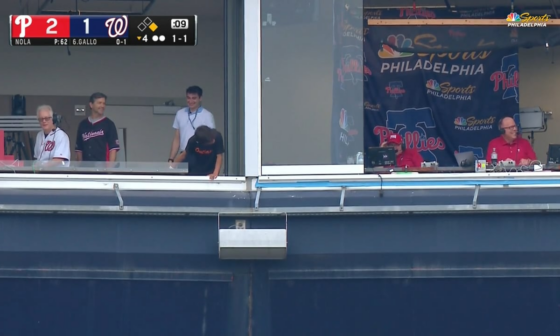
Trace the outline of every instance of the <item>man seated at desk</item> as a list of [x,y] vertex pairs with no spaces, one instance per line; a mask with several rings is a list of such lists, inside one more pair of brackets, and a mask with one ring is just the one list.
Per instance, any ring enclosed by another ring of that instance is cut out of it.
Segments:
[[498,129],[500,130],[501,136],[491,140],[488,146],[486,161],[490,163],[493,151],[496,150],[498,161],[514,161],[517,166],[522,166],[531,164],[531,162],[537,160],[536,155],[529,141],[520,136],[514,119],[510,117],[504,117],[498,123]]
[[397,167],[402,168],[420,168],[422,164],[423,160],[422,156],[414,149],[407,148],[403,143],[402,137],[398,134],[391,134],[386,142],[380,145],[383,147],[393,147],[395,151],[396,157],[396,163]]

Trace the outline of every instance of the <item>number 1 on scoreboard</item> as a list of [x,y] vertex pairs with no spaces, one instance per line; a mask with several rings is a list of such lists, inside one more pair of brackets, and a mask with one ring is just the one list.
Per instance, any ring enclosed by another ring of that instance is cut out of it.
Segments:
[[83,21],[85,25],[85,34],[89,34],[89,18],[84,19]]

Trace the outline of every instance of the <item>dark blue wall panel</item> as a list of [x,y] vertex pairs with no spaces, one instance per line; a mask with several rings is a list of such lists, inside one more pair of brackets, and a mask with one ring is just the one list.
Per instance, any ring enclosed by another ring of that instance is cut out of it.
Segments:
[[274,281],[271,285],[272,336],[301,336],[316,335],[327,336],[356,335],[483,336],[507,335],[512,336],[556,336],[560,334],[560,280],[552,278],[540,279],[505,279],[441,279],[338,281]]
[[177,336],[192,335],[229,336],[227,322],[229,299],[229,283],[193,282],[105,281],[44,280],[0,279],[0,335],[27,336],[39,335],[44,336],[128,336],[151,336],[156,335]]

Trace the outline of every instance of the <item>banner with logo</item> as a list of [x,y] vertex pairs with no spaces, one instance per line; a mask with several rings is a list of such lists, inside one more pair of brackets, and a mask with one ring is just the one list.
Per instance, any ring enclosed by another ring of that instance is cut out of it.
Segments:
[[[518,86],[519,78],[517,49],[490,51],[443,53],[434,54],[398,52],[385,45],[381,48],[372,49],[375,43],[366,43],[365,56],[366,60],[365,65],[376,75],[368,76],[365,86],[364,107],[365,111],[365,147],[376,146],[385,141],[390,133],[399,133],[403,138],[407,147],[417,149],[426,161],[438,161],[441,166],[456,166],[455,152],[473,151],[478,158],[485,158],[488,142],[499,135],[497,121],[504,116],[512,116],[519,112],[519,95]],[[398,31],[385,38],[401,45],[411,44],[416,35],[406,36]],[[377,31],[366,35],[366,41],[378,41],[380,37]]]
[[387,36],[383,39],[371,42],[378,44],[377,48],[385,45],[394,50],[401,52],[415,52],[428,53],[439,52],[444,45],[446,52],[458,52],[467,50],[472,51],[509,49],[517,47],[529,48],[536,47],[545,47],[546,43],[551,47],[560,45],[560,27],[524,28],[509,27],[504,19],[504,26],[449,26],[445,27],[425,26],[405,26],[397,28],[399,33],[406,36],[416,36],[409,44],[399,45],[396,40],[386,39],[395,33],[395,27],[387,26],[375,26],[375,32],[381,36]]
[[[436,156],[450,165],[454,150],[463,150],[477,146],[477,153],[481,155],[482,141],[469,142],[478,136],[468,136],[468,141],[462,137],[452,141],[451,136],[482,130],[481,119],[493,117],[518,111],[517,102],[507,99],[491,110],[476,110],[476,115],[466,115],[470,108],[489,105],[479,104],[483,84],[483,78],[495,67],[501,71],[493,77],[497,80],[506,75],[506,86],[513,85],[517,95],[517,79],[512,77],[517,71],[517,66],[509,68],[506,72],[502,71],[500,53],[485,51],[466,53],[445,54],[447,46],[424,36],[399,34],[401,27],[394,27],[395,31],[386,36],[367,26],[367,19],[501,18],[505,18],[510,12],[510,8],[488,8],[477,10],[450,12],[446,10],[433,10],[417,8],[405,8],[382,10],[362,10],[360,1],[333,0],[334,9],[333,32],[333,54],[334,58],[332,128],[331,143],[333,164],[351,164],[357,153],[370,146],[377,145],[387,131],[401,132],[411,145],[415,142],[427,161]],[[400,51],[413,45],[415,41],[431,47],[428,53],[416,55]],[[428,93],[427,83],[430,79],[438,82],[447,99]],[[461,96],[472,96],[471,100],[449,99],[450,92],[461,86]],[[454,42],[466,37],[462,31],[447,29],[447,33]],[[487,126],[483,132],[495,135],[495,126]],[[380,58],[378,54],[382,49],[394,58]],[[505,59],[511,64],[517,64],[517,55]],[[451,128],[453,132],[441,133],[440,127]],[[455,130],[455,118],[460,127],[464,127],[465,131]],[[395,49],[386,44],[384,49],[380,41],[391,42]],[[406,111],[401,113],[409,118],[397,117],[396,111]],[[450,127],[446,123],[450,116],[453,120]],[[504,55],[513,55],[515,51],[505,51]],[[389,97],[382,96],[389,87]],[[417,101],[410,101],[408,97],[416,97]],[[400,91],[403,97],[397,100]],[[505,97],[512,91],[506,90]],[[469,108],[460,102],[470,104]],[[436,98],[444,100],[437,103]],[[494,95],[499,95],[499,88]],[[453,82],[447,77],[454,78]]]

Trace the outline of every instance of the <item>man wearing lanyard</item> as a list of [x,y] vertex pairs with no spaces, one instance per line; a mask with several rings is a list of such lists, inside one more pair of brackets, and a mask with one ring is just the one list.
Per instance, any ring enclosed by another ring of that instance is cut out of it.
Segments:
[[200,87],[196,86],[187,87],[186,94],[186,98],[187,106],[177,112],[173,125],[175,131],[168,162],[173,162],[179,150],[184,151],[189,140],[194,134],[196,129],[200,126],[207,126],[215,130],[215,124],[213,115],[201,106],[203,91]]

